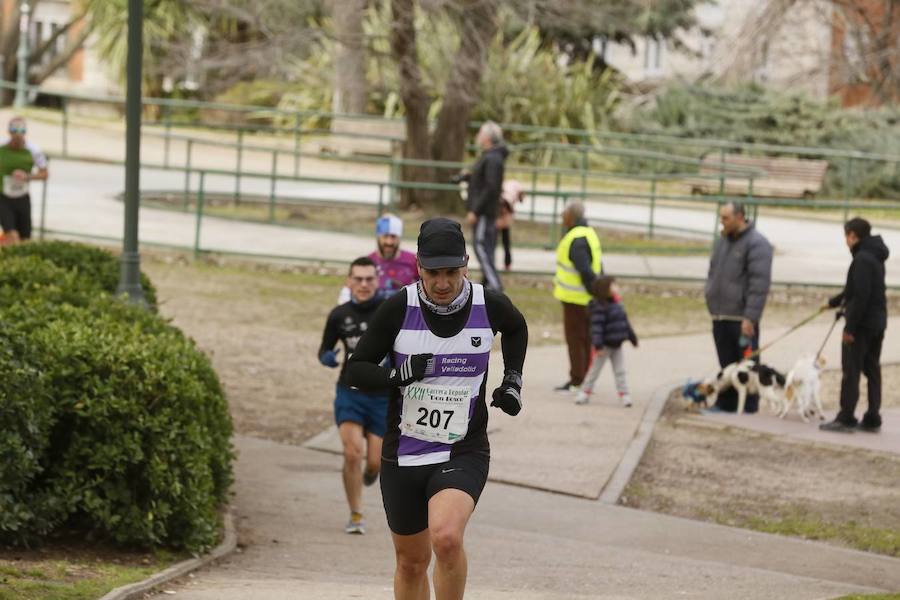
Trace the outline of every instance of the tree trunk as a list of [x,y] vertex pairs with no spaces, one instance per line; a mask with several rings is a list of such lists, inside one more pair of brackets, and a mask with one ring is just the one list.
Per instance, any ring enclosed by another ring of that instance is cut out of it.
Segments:
[[[5,80],[9,82],[16,82],[17,62],[16,53],[19,41],[19,25],[20,15],[19,4],[17,1],[12,7],[2,27],[0,42],[0,53],[3,57],[2,73]],[[15,91],[10,89],[4,89],[2,96],[2,104],[7,105],[11,104],[14,97]]]
[[333,111],[341,113],[364,113],[366,109],[368,88],[366,78],[363,20],[364,12],[369,0],[331,0],[331,8],[338,48],[335,64],[335,82],[333,102]]
[[[403,157],[408,159],[431,160],[427,115],[430,101],[422,85],[417,56],[417,47],[415,27],[415,7],[414,0],[391,0],[393,23],[391,34],[391,49],[400,74],[400,93],[406,112],[406,139],[403,150]],[[435,179],[434,168],[414,165],[404,165],[401,171],[401,180],[410,183],[433,183]],[[401,208],[408,208],[413,205],[428,206],[433,202],[434,193],[426,190],[401,189]]]
[[[458,162],[464,158],[466,141],[469,134],[468,125],[471,110],[478,100],[489,47],[497,30],[497,6],[495,0],[472,0],[461,4],[458,18],[461,41],[445,91],[441,110],[439,114],[432,144],[433,160]],[[462,209],[458,196],[455,192],[441,192],[436,199],[437,207],[445,210],[458,211]],[[439,181],[446,182],[456,169],[437,168],[436,174]]]

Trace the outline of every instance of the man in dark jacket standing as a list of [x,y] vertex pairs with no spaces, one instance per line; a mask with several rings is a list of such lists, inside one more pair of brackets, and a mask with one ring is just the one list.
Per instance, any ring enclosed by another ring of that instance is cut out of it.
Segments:
[[[713,246],[705,292],[706,304],[713,321],[713,336],[721,368],[738,361],[759,348],[759,325],[770,287],[773,248],[766,238],[746,218],[742,204],[731,202],[720,207],[721,235]],[[737,393],[732,389],[719,394],[715,406],[710,410],[734,412],[737,408]],[[746,399],[745,412],[757,412],[758,396],[750,395]]]
[[496,221],[501,194],[504,175],[504,163],[509,151],[503,143],[502,129],[495,123],[488,121],[481,126],[475,140],[483,152],[475,164],[469,177],[467,223],[473,227],[473,246],[483,273],[483,284],[488,287],[497,291],[502,291],[502,284],[495,265],[495,253],[497,237]]
[[[846,242],[853,257],[848,273],[844,290],[828,302],[827,308],[842,307],[846,319],[842,339],[842,376],[839,413],[833,421],[820,425],[821,430],[840,432],[851,432],[855,429],[871,432],[879,432],[882,422],[880,414],[881,394],[880,356],[887,322],[885,263],[889,255],[889,250],[880,236],[872,236],[870,222],[858,217],[847,222],[844,227]],[[859,396],[859,383],[861,373],[867,377],[868,407],[861,421],[856,420],[855,411]]]

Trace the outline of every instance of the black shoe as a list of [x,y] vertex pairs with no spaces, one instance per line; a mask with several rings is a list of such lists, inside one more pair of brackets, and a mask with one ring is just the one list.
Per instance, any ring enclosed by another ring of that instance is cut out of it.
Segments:
[[572,384],[571,381],[567,381],[567,382],[559,386],[553,388],[553,391],[561,393],[569,393],[578,391],[579,386]]
[[880,425],[873,426],[861,421],[857,424],[856,429],[864,432],[873,433],[880,433]]
[[367,470],[365,470],[363,474],[363,482],[366,487],[370,486],[376,482],[379,475],[379,471],[372,473]]
[[857,427],[842,422],[835,419],[835,420],[819,425],[819,430],[825,431],[843,433],[853,433]]

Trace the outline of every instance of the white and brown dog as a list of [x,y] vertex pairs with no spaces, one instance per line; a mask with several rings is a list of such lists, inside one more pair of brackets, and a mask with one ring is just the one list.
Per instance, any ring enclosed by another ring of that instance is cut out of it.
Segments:
[[794,405],[803,422],[809,422],[809,418],[818,415],[820,420],[824,420],[825,416],[820,397],[820,373],[825,364],[824,356],[815,357],[811,355],[805,355],[798,360],[787,375],[784,396],[784,402],[778,417],[784,418]]

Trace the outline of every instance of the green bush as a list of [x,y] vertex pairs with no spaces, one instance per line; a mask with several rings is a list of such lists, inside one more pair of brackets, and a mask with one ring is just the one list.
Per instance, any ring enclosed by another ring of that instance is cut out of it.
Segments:
[[[61,241],[47,241],[30,243],[4,247],[0,257],[12,257],[35,256],[50,262],[59,267],[77,272],[94,282],[105,292],[115,294],[120,274],[120,263],[118,257],[106,250],[90,245]],[[146,301],[152,307],[156,307],[157,299],[155,287],[146,275],[141,272],[141,283]]]
[[0,265],[0,307],[19,303],[28,299],[39,298],[51,303],[66,303],[78,306],[88,306],[97,296],[105,293],[97,282],[74,271],[68,270],[35,256],[9,257],[4,253]]
[[54,501],[53,495],[29,493],[42,473],[45,468],[41,460],[48,446],[55,410],[45,376],[34,364],[31,348],[22,329],[22,324],[4,320],[4,327],[0,329],[0,439],[0,532],[29,541],[50,530],[60,518],[60,502]]
[[39,539],[66,525],[123,543],[145,547],[163,545],[196,551],[214,544],[218,530],[218,509],[224,502],[232,479],[230,438],[232,426],[223,392],[211,364],[193,342],[154,313],[126,303],[104,292],[90,269],[68,270],[35,256],[2,256],[0,267],[0,395],[0,541],[26,543]]

